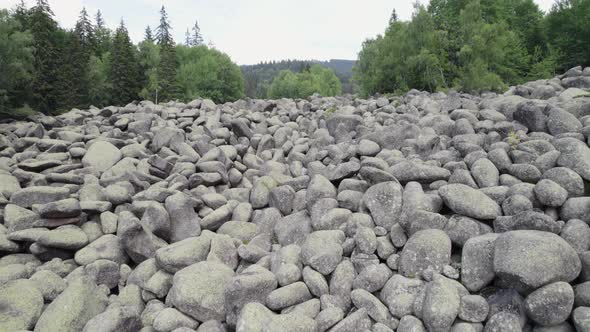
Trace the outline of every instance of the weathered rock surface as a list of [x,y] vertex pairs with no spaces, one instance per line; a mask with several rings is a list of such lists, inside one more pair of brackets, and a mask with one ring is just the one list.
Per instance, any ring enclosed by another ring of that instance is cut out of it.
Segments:
[[237,332],[375,332],[590,331],[590,127],[589,68],[578,67],[557,78],[526,83],[501,94],[429,93],[412,90],[405,95],[362,99],[351,96],[289,100],[240,100],[217,105],[209,99],[155,104],[149,101],[72,111],[58,116],[34,115],[23,121],[0,121],[0,331]]

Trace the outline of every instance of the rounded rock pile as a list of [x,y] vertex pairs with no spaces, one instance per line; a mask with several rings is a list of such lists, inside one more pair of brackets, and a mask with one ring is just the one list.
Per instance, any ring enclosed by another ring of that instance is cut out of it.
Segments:
[[57,116],[35,116],[26,121],[0,123],[0,331],[238,332],[371,332],[590,331],[590,70],[577,67],[556,78],[527,83],[502,94],[425,93],[413,90],[401,97],[363,99],[310,97],[306,100],[244,100],[218,105],[209,100],[155,105],[148,101],[100,109],[76,110]]

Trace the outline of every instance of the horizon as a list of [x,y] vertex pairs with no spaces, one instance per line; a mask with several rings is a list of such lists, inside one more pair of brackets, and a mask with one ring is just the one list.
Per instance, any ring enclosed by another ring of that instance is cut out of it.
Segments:
[[[158,24],[160,7],[164,5],[169,16],[175,42],[182,45],[186,29],[194,25],[195,19],[199,22],[205,45],[211,44],[217,49],[229,55],[231,59],[239,65],[255,65],[264,62],[295,60],[308,61],[356,60],[363,41],[383,33],[394,7],[400,20],[410,20],[413,9],[412,1],[371,0],[368,5],[359,6],[358,2],[350,0],[327,0],[320,2],[309,0],[301,0],[296,3],[285,1],[281,2],[270,0],[255,0],[245,3],[235,0],[230,0],[208,3],[203,0],[133,0],[124,2],[111,0],[49,0],[50,5],[60,26],[67,29],[73,28],[82,8],[85,7],[93,22],[96,11],[100,9],[107,26],[114,30],[121,20],[124,20],[132,40],[136,44],[142,40],[147,24],[154,30]],[[544,12],[548,12],[555,0],[534,0]],[[20,0],[0,0],[0,8],[12,9]],[[25,0],[29,8],[34,4],[35,0]],[[249,36],[256,36],[254,41],[250,43]],[[338,15],[332,15],[336,7]],[[203,14],[192,14],[199,11]],[[125,15],[120,13],[134,13]]]

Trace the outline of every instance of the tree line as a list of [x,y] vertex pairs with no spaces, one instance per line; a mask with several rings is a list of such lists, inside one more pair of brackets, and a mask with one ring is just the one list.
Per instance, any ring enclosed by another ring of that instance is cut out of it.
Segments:
[[244,95],[244,82],[239,67],[225,54],[204,44],[198,23],[186,34],[184,45],[176,44],[171,33],[172,27],[165,8],[161,7],[159,23],[153,32],[148,25],[143,41],[136,45],[132,43],[123,20],[113,32],[107,27],[100,10],[92,20],[83,8],[74,29],[63,29],[57,23],[47,0],[37,0],[36,5],[29,9],[22,0],[13,10],[0,9],[0,116],[23,116],[35,111],[51,114],[76,108],[85,108],[90,106],[123,105],[138,99],[147,99],[155,102],[173,100],[188,101],[198,97],[210,98],[217,102],[223,102],[240,98]]
[[416,3],[411,20],[405,22],[399,20],[394,9],[385,33],[363,43],[355,69],[354,78],[363,94],[370,95],[377,93],[402,93],[410,89],[434,91],[438,90],[455,89],[466,92],[501,91],[509,85],[519,84],[525,81],[551,77],[576,65],[590,66],[590,0],[558,0],[547,15],[543,13],[533,0],[431,0],[427,7]]
[[332,70],[336,76],[340,81],[342,88],[342,93],[354,93],[352,78],[352,68],[355,62],[354,60],[341,60],[333,59],[328,61],[306,60],[293,60],[289,60],[262,62],[255,65],[243,65],[241,67],[245,82],[245,95],[252,98],[270,98],[270,88],[273,81],[281,71],[288,70],[294,73],[299,73],[310,69],[311,65],[316,64]]

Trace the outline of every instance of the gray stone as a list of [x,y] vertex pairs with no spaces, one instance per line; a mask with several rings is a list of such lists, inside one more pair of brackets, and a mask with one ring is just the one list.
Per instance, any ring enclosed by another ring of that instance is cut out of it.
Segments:
[[422,317],[426,327],[430,331],[449,331],[459,312],[460,304],[460,297],[457,288],[445,278],[439,276],[431,282],[427,284],[426,288],[424,301],[422,307]]
[[495,275],[493,263],[494,257],[494,244],[499,235],[492,233],[475,237],[467,240],[463,247],[462,254],[462,258],[461,283],[469,290],[475,292],[483,288],[493,281]]
[[233,326],[236,324],[241,310],[248,303],[252,302],[265,303],[266,299],[270,292],[277,288],[277,280],[274,274],[263,268],[254,265],[247,269],[240,274],[235,276],[229,280],[225,288],[224,295],[225,301],[226,319],[229,324]]
[[214,262],[200,262],[189,266],[179,271],[174,275],[172,288],[170,290],[166,299],[167,304],[172,305],[185,314],[199,321],[205,321],[211,319],[220,320],[224,320],[226,312],[224,306],[225,293],[226,284],[234,275],[234,271],[222,263]]
[[520,324],[519,318],[514,314],[507,312],[499,312],[491,317],[487,322],[484,329],[484,332],[521,332],[522,330]]
[[561,231],[560,236],[574,248],[578,253],[582,253],[590,249],[590,226],[582,220],[576,219],[570,219],[564,226]]
[[76,250],[88,245],[88,237],[85,232],[81,230],[78,226],[70,225],[64,225],[66,226],[61,226],[51,231],[43,233],[38,239],[38,243],[48,247],[71,250]]
[[590,149],[587,144],[574,138],[565,137],[565,138],[558,139],[553,143],[556,149],[561,152],[561,154],[556,163],[560,166],[569,168],[586,180],[590,182]]
[[447,234],[440,230],[432,229],[417,231],[408,241],[401,252],[399,270],[402,275],[413,278],[421,276],[425,270],[430,269],[440,272],[444,266],[449,264],[451,252],[451,242]]
[[546,326],[556,325],[565,321],[569,316],[574,304],[574,291],[568,283],[564,282],[556,282],[539,288],[527,296],[524,302],[527,316],[538,324]]
[[266,303],[269,308],[273,310],[278,310],[294,305],[298,304],[311,299],[311,295],[305,283],[301,282],[296,282],[286,286],[276,289],[269,293],[266,298]]
[[402,206],[402,186],[397,182],[390,181],[388,182],[384,182],[371,186],[365,193],[363,197],[363,202],[370,212],[376,225],[389,229],[396,223],[396,217],[400,214]]
[[19,279],[7,283],[0,287],[0,330],[7,331],[32,330],[34,327],[43,309],[43,296],[40,291],[36,288],[35,283],[29,280]]
[[63,187],[37,186],[30,187],[24,188],[13,193],[10,198],[10,202],[24,208],[29,208],[36,204],[46,204],[67,198],[71,192],[67,188]]
[[502,214],[500,206],[485,194],[480,191],[465,185],[459,184],[451,184],[446,186],[441,187],[438,191],[445,204],[456,213],[477,219],[493,219]]
[[590,307],[577,307],[572,313],[572,320],[576,329],[576,331],[581,331],[585,332],[590,331]]
[[35,327],[35,332],[68,331],[76,332],[81,331],[89,320],[103,312],[107,304],[107,295],[101,290],[87,277],[81,277],[70,281],[67,288],[52,302],[46,308],[41,315]]
[[184,268],[195,263],[206,260],[211,246],[211,241],[214,236],[212,232],[206,231],[200,236],[187,238],[164,247],[157,250],[155,257],[156,261],[162,268],[171,273],[175,273]]
[[476,295],[468,295],[461,297],[460,306],[458,316],[461,319],[468,322],[477,323],[483,322],[487,317],[489,310],[489,306],[486,300],[482,296]]
[[179,311],[173,308],[165,308],[156,315],[153,323],[153,327],[159,332],[169,332],[179,328],[184,327],[191,329],[196,329],[199,324],[198,322]]
[[324,275],[327,275],[331,273],[341,261],[343,252],[342,245],[345,239],[345,234],[341,231],[316,231],[307,236],[301,248],[301,257],[304,264],[313,268]]
[[98,171],[103,172],[109,169],[117,163],[122,158],[122,154],[120,150],[116,147],[110,143],[105,141],[96,141],[90,146],[82,159],[83,165],[87,167],[92,167]]
[[419,279],[409,278],[396,274],[389,279],[383,288],[380,294],[381,299],[388,307],[393,316],[397,318],[401,318],[407,315],[412,314],[413,310],[413,305],[419,293],[423,291],[425,285],[424,281]]
[[448,180],[452,173],[446,169],[419,162],[409,161],[403,161],[391,167],[391,173],[396,179],[403,183],[411,181],[430,183],[439,180]]
[[566,200],[568,196],[568,192],[558,184],[552,181],[547,179],[543,179],[536,184],[534,189],[537,199],[544,205],[552,207],[560,207]]
[[99,259],[107,259],[120,264],[126,263],[128,259],[125,253],[120,240],[118,237],[112,234],[108,234],[102,236],[80,250],[76,252],[74,258],[77,264],[82,265],[87,265]]
[[548,179],[553,181],[558,184],[562,187],[567,190],[569,197],[576,197],[584,195],[584,180],[575,172],[568,168],[564,167],[555,167],[548,170],[542,175],[542,179]]
[[112,306],[105,311],[97,315],[87,322],[84,328],[83,332],[101,331],[118,332],[134,332],[141,328],[141,320],[138,312],[129,306]]
[[196,212],[195,213],[193,203],[188,196],[182,193],[177,193],[166,198],[165,205],[167,211],[170,217],[170,242],[176,242],[191,237],[198,236],[201,232],[201,228],[200,224],[201,220]]
[[323,198],[337,198],[337,190],[334,186],[328,179],[321,175],[315,175],[311,180],[308,186],[306,193],[306,204],[308,211],[311,211],[312,206],[319,200]]
[[499,284],[505,287],[510,287],[522,291],[529,291],[550,283],[560,281],[570,282],[578,276],[581,270],[581,262],[575,250],[564,240],[553,233],[531,230],[520,230],[504,233],[499,236],[494,245],[493,264],[495,273],[498,278]]
[[579,219],[587,223],[590,223],[590,197],[572,197],[567,200],[563,205],[561,209],[561,218],[564,220]]

